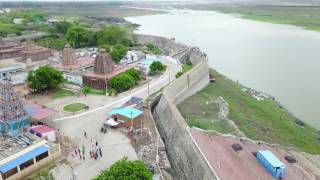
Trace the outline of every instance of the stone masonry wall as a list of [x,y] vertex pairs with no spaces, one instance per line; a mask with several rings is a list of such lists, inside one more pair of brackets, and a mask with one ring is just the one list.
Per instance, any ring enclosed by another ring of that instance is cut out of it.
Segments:
[[194,141],[189,132],[189,128],[187,124],[176,107],[176,105],[205,87],[209,84],[209,73],[207,56],[197,48],[190,48],[181,44],[177,44],[173,41],[168,39],[154,36],[148,36],[144,35],[137,39],[143,41],[139,43],[151,42],[172,55],[186,50],[186,53],[182,57],[189,60],[194,66],[192,69],[175,80],[164,89],[162,95],[158,100],[153,107],[153,115],[156,125],[166,147],[167,154],[169,158],[172,168],[172,175],[174,179],[183,180],[211,180],[218,179],[210,166]]

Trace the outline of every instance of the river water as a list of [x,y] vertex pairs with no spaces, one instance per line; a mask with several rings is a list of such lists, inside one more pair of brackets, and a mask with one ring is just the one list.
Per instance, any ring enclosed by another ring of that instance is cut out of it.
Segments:
[[282,25],[245,20],[234,16],[211,11],[202,11],[176,10],[167,14],[133,17],[125,18],[130,21],[142,25],[137,32],[139,33],[169,37],[175,37],[177,42],[181,42],[193,46],[198,46],[203,51],[208,54],[210,67],[232,79],[246,86],[269,94],[275,97],[283,105],[298,118],[320,129],[320,33],[304,30],[302,28],[286,25]]

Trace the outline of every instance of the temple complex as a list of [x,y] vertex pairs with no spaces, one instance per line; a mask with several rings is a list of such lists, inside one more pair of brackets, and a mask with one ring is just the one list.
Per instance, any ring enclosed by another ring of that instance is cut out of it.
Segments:
[[33,61],[40,61],[45,60],[52,55],[50,49],[32,44],[29,40],[25,43],[24,43],[4,42],[0,37],[0,60],[4,59],[13,58],[20,58],[22,62],[26,62],[29,58]]
[[101,49],[95,60],[93,72],[85,73],[83,76],[83,84],[97,89],[106,89],[108,84],[108,82],[111,78],[124,72],[129,69],[128,68],[123,66],[114,64],[114,63],[111,56],[103,49]]
[[28,116],[24,108],[24,103],[22,99],[20,94],[19,94],[13,90],[13,85],[10,83],[6,81],[1,81],[0,84],[0,130],[1,134],[6,134],[10,136],[13,136],[18,134],[25,128],[29,126],[29,121]]

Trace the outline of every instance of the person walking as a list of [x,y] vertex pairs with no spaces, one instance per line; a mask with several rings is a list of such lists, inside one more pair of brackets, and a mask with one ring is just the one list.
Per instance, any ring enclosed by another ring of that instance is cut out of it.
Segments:
[[87,134],[85,130],[84,131],[84,137],[87,138]]
[[99,149],[100,157],[102,157],[102,151],[100,147]]

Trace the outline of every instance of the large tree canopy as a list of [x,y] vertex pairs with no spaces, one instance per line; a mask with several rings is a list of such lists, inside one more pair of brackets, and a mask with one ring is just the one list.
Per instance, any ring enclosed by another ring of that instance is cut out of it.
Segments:
[[70,27],[67,32],[66,37],[68,41],[74,48],[78,48],[85,44],[87,44],[89,35],[89,33],[84,27],[78,26],[72,26],[74,27]]
[[72,27],[72,23],[71,23],[67,21],[60,21],[62,22],[57,22],[55,25],[56,32],[64,34],[66,34],[69,28]]
[[143,162],[139,160],[134,161],[130,161],[126,158],[123,158],[125,159],[120,160],[111,166],[109,170],[102,171],[100,175],[94,179],[97,180],[151,180],[152,178],[152,174],[149,169],[145,166]]
[[127,53],[128,52],[128,48],[121,44],[116,44],[118,45],[113,46],[111,53],[112,58],[114,62],[118,63]]
[[99,32],[98,35],[98,44],[101,45],[105,44],[114,45],[120,43],[126,39],[126,35],[127,35],[126,31],[119,26],[117,25],[113,25],[108,27],[107,27]]
[[43,66],[34,71],[30,71],[28,75],[28,84],[30,88],[36,91],[41,91],[55,88],[64,81],[64,79],[62,74],[63,73],[51,67],[47,66]]

